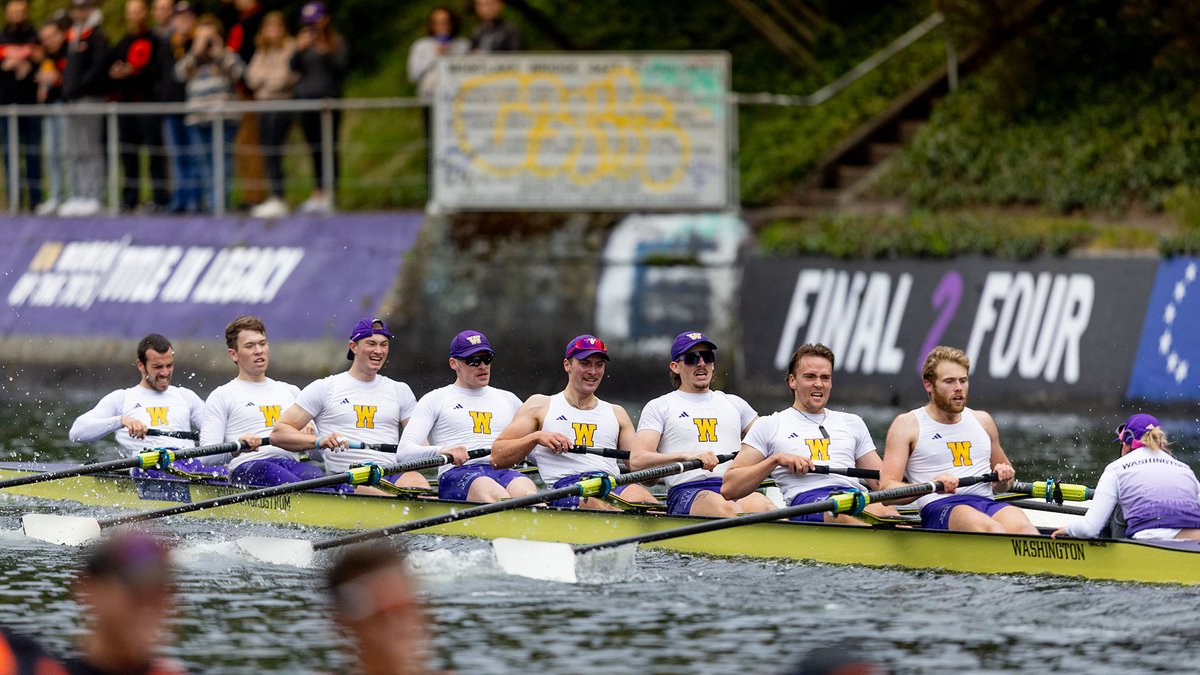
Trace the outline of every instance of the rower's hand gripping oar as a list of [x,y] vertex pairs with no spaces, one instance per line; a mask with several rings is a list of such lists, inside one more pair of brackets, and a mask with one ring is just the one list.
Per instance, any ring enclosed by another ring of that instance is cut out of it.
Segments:
[[[826,474],[833,474],[858,478],[879,479],[880,475],[878,470],[851,468],[842,468],[832,467],[816,464],[809,473]],[[627,460],[630,456],[629,451],[606,448],[597,448],[586,446],[573,446],[566,452],[574,454],[591,454],[619,460]]]
[[[93,518],[47,514],[26,514],[22,519],[23,530],[27,536],[52,543],[72,545],[80,545],[98,536],[103,529],[119,525],[139,522],[303,491],[345,484],[360,485],[376,485],[387,475],[437,467],[452,461],[449,456],[440,454],[435,457],[392,465],[367,464],[353,467],[347,471],[317,478],[237,493],[170,507],[99,520]],[[490,449],[481,449],[468,452],[471,458],[483,457],[490,453]]]
[[[663,465],[641,471],[613,476],[605,475],[588,478],[572,485],[493,503],[484,504],[383,528],[369,530],[346,536],[314,543],[307,540],[271,538],[245,538],[238,540],[239,546],[255,557],[267,562],[304,566],[308,566],[317,551],[352,544],[466,519],[540,504],[571,496],[586,497],[602,497],[618,486],[657,479],[703,467],[702,460],[695,459]],[[733,460],[734,454],[717,456],[718,464]]]
[[[147,469],[154,468],[162,469],[172,462],[177,460],[229,453],[250,448],[249,444],[242,441],[232,441],[212,445],[179,449],[156,449],[144,451],[132,457],[69,468],[60,470],[33,474],[0,481],[0,489],[112,471],[137,468]],[[268,441],[264,437],[263,444]]]
[[[641,543],[647,543],[764,522],[777,521],[817,513],[844,513],[857,514],[868,504],[923,495],[942,491],[943,487],[939,481],[902,486],[892,489],[866,493],[854,491],[835,494],[826,500],[769,511],[710,520],[695,524],[576,547],[562,543],[500,538],[493,541],[493,548],[500,566],[507,573],[543,580],[573,583],[577,581],[577,556],[591,551]],[[995,471],[984,475],[960,478],[959,487],[999,480]]]

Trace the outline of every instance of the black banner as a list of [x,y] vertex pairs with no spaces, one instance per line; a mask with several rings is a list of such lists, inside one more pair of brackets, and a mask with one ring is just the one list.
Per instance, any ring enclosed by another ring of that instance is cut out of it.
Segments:
[[981,407],[1046,403],[1121,403],[1127,386],[1158,260],[1154,258],[1086,259],[1047,258],[1024,263],[975,257],[944,261],[843,261],[815,258],[788,259],[764,258],[747,260],[742,287],[742,388],[751,392],[781,391],[787,363],[796,345],[820,341],[835,350],[835,400],[916,406],[926,399],[919,375],[924,356],[936,344],[962,348],[971,357],[972,401]]

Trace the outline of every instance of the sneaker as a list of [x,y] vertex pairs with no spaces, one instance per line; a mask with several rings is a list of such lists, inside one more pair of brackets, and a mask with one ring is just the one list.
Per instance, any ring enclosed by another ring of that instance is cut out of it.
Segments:
[[250,216],[257,218],[263,218],[268,219],[286,216],[289,212],[287,205],[279,197],[272,197],[267,200],[257,205],[250,209]]
[[76,215],[81,202],[80,198],[72,197],[62,203],[58,208],[57,215],[65,217],[72,217]]
[[100,201],[94,198],[86,198],[80,200],[79,205],[74,214],[80,217],[88,217],[97,215],[101,212],[102,208]]
[[307,214],[329,214],[331,211],[331,206],[328,197],[324,195],[313,195],[304,202],[300,208],[301,212]]
[[47,216],[54,215],[60,207],[60,205],[57,199],[49,199],[39,204],[34,211],[35,215],[40,216]]

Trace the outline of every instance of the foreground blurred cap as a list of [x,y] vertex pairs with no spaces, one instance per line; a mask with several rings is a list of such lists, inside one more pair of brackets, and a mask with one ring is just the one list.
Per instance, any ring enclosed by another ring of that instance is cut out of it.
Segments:
[[132,587],[142,588],[167,585],[172,579],[169,547],[161,538],[142,532],[121,532],[97,544],[89,553],[84,569],[91,577],[116,579]]
[[300,14],[302,23],[306,25],[311,25],[328,15],[327,8],[323,2],[309,2],[303,6]]

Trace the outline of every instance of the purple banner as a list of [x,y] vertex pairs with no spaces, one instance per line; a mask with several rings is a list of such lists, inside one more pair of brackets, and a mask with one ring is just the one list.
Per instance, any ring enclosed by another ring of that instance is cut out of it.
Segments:
[[0,321],[0,334],[115,337],[134,338],[156,331],[175,339],[221,337],[228,321],[242,313],[262,316],[274,337],[295,339],[344,338],[356,319],[377,312],[419,230],[424,216],[416,213],[298,217],[269,221],[237,217],[135,217],[80,219],[13,218],[0,227],[0,294],[9,309]]

